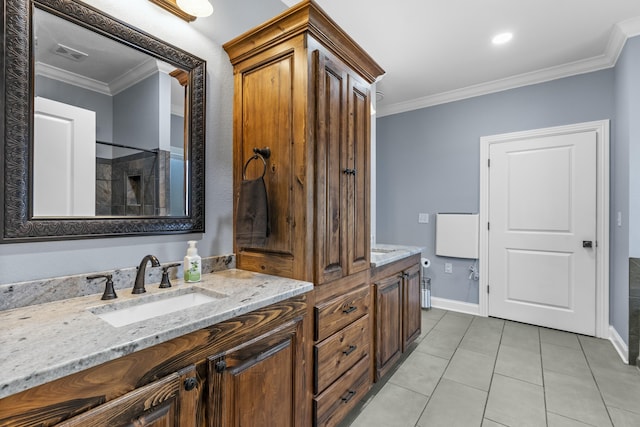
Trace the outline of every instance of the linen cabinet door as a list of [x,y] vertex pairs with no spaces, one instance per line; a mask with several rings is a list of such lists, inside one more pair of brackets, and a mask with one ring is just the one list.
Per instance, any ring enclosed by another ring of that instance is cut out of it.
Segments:
[[[238,268],[304,280],[311,280],[311,263],[304,261],[308,254],[306,239],[306,218],[312,205],[305,179],[305,152],[306,104],[299,94],[306,92],[301,77],[307,67],[302,38],[287,41],[234,65],[234,223],[236,238],[234,244]],[[267,193],[270,233],[263,244],[243,242],[237,239],[239,227],[248,233],[248,223],[238,222],[238,204],[243,179],[257,179],[262,175],[264,179]],[[270,147],[270,157],[266,160],[266,166],[258,159],[251,161],[255,148],[260,149]]]
[[348,75],[347,128],[347,152],[345,173],[347,186],[346,193],[347,206],[346,210],[347,256],[347,267],[348,275],[370,269],[370,121],[370,111],[369,86],[352,73]]
[[209,394],[208,401],[209,427],[273,426],[284,427],[304,426],[305,417],[304,412],[307,397],[302,380],[304,365],[300,357],[302,341],[302,321],[299,321],[264,335],[230,351],[209,358]]
[[346,145],[347,85],[347,68],[339,62],[331,59],[320,50],[314,50],[313,55],[316,73],[316,172],[317,215],[316,268],[319,285],[342,277],[349,273],[345,267],[347,260],[347,249],[346,245],[347,229],[346,215],[347,189],[346,185],[348,177]]

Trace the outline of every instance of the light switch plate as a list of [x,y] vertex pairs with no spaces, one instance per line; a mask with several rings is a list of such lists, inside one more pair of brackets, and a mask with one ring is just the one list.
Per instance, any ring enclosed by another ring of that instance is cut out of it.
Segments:
[[429,214],[427,213],[419,213],[418,219],[418,223],[429,223]]
[[447,273],[451,274],[452,272],[452,263],[445,263],[444,268],[444,272]]

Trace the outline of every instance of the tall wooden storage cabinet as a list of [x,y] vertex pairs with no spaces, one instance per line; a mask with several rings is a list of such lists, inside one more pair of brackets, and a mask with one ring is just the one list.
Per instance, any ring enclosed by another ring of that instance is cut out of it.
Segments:
[[[370,238],[369,200],[370,100],[369,85],[384,71],[312,1],[304,1],[272,20],[224,45],[234,67],[234,218],[245,163],[253,156],[253,148],[271,148],[265,179],[269,201],[271,233],[263,247],[234,247],[239,268],[311,281],[320,284],[369,269]],[[252,161],[246,171],[247,179],[262,175],[262,163]]]
[[[313,337],[309,335],[309,348],[313,347],[314,361],[308,372],[313,378],[313,419],[309,423],[315,426],[336,426],[369,389],[373,379],[371,295],[369,288],[370,253],[370,86],[384,71],[312,1],[305,0],[268,22],[223,45],[234,67],[234,219],[245,165],[254,154],[254,148],[270,147],[271,151],[264,177],[268,193],[271,233],[264,245],[252,247],[233,244],[239,268],[314,282]],[[246,169],[246,179],[252,179],[263,174],[263,163],[254,160]]]

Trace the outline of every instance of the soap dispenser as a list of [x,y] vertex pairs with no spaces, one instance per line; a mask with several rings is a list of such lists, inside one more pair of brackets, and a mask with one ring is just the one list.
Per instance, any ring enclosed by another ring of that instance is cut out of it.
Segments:
[[199,282],[201,279],[201,258],[198,254],[196,246],[196,241],[188,241],[189,246],[187,250],[187,253],[184,259],[183,272],[184,270],[184,282]]

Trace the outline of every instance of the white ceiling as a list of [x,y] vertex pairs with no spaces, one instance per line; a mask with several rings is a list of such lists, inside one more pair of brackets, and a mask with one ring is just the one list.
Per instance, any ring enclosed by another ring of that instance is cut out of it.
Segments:
[[[385,0],[315,0],[322,8],[385,69],[386,73],[376,88],[385,95],[377,106],[378,116],[382,116],[511,88],[610,67],[614,65],[626,38],[640,34],[640,0],[397,0],[393,3]],[[222,44],[279,14],[299,0],[210,0],[215,10],[212,16],[198,19],[191,24],[208,38]],[[502,46],[492,46],[491,37],[502,30],[514,32],[513,42]],[[75,42],[89,41],[86,37],[71,37],[71,40],[55,40],[72,47]]]
[[[377,109],[379,116],[413,109],[613,66],[626,37],[640,34],[640,0],[395,0],[315,0],[321,7],[385,69],[386,74],[376,88],[385,94]],[[219,43],[223,43],[265,21],[297,2],[292,0],[210,0],[215,9],[213,16],[199,19],[192,24]],[[493,46],[490,41],[494,34],[508,30],[515,34],[511,43],[501,46]]]

